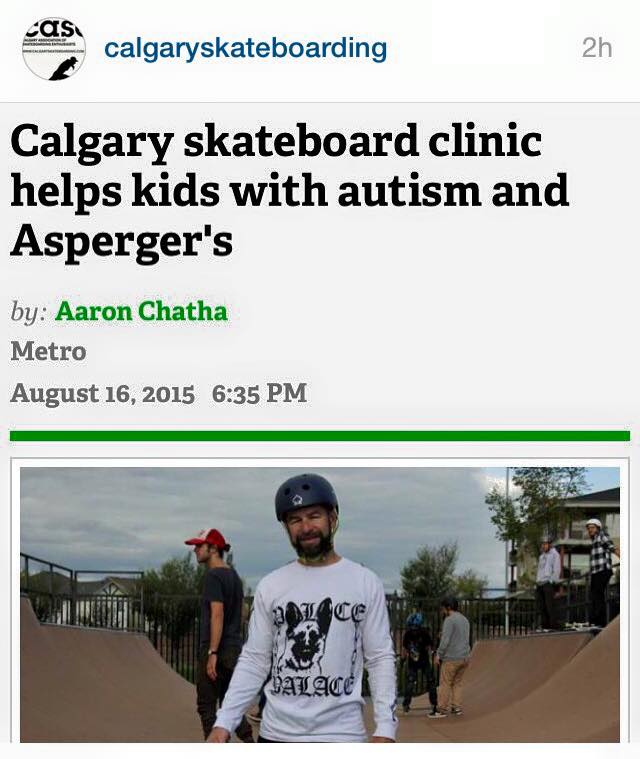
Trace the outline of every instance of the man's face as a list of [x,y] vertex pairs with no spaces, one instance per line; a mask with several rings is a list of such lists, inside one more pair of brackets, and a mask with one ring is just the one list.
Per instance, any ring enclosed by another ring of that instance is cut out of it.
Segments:
[[208,543],[204,543],[199,545],[194,546],[194,552],[196,559],[198,563],[206,563],[210,557],[212,548]]
[[587,531],[590,538],[592,538],[596,535],[598,531],[598,527],[596,525],[590,524],[588,525],[587,526]]
[[550,549],[550,543],[548,542],[542,542],[541,545],[542,552],[547,553]]
[[335,512],[329,512],[324,506],[309,506],[292,511],[286,516],[285,523],[291,543],[300,558],[314,559],[328,553],[333,547],[333,538],[332,533],[335,520]]

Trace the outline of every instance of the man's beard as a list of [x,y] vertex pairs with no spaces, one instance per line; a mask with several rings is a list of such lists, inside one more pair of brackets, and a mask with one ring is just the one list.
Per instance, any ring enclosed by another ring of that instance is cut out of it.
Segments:
[[313,536],[319,538],[317,543],[305,545],[299,537],[292,545],[300,558],[305,559],[312,560],[320,558],[328,554],[333,548],[333,535],[330,533],[326,535]]

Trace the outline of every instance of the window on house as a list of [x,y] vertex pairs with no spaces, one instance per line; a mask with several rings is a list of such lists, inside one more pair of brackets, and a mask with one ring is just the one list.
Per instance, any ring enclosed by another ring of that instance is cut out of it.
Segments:
[[586,539],[586,534],[583,520],[575,520],[572,521],[569,533],[569,537],[572,539]]
[[607,514],[604,523],[604,528],[608,535],[614,539],[619,538],[620,534],[620,515],[611,513],[612,514]]

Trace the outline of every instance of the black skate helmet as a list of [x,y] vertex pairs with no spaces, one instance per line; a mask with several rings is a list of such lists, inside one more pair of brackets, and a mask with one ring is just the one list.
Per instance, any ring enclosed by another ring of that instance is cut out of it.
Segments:
[[320,505],[335,509],[337,514],[339,510],[337,497],[331,484],[322,476],[315,474],[301,474],[293,477],[285,481],[279,488],[275,497],[275,506],[277,519],[282,522],[289,512],[308,506]]

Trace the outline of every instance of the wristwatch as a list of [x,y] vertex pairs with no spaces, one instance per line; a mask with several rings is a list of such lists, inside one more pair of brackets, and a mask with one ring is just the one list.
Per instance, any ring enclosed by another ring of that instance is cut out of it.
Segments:
[[217,655],[218,651],[213,649],[208,649],[207,653],[209,657],[210,656],[213,655]]

